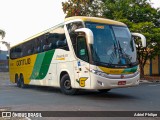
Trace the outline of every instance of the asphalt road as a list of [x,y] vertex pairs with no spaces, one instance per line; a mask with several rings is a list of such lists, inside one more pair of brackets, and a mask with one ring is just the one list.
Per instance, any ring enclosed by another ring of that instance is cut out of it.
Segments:
[[[62,94],[58,88],[44,87],[31,86],[25,89],[17,88],[16,85],[10,83],[9,80],[4,80],[0,79],[0,111],[4,110],[13,111],[160,111],[160,83],[143,83],[136,87],[116,89],[112,89],[110,92],[106,93],[103,94],[96,91],[91,91],[81,90],[78,95],[70,96]],[[133,118],[133,117],[128,120],[135,119],[138,120],[144,119],[147,120],[151,120],[155,119],[157,120],[160,118],[154,118],[150,117],[145,118],[141,117]],[[121,118],[114,117],[110,118],[106,119],[116,120],[127,120],[129,119],[127,118]],[[105,120],[106,118],[89,118],[89,117],[86,119],[91,120],[103,119]],[[53,118],[59,120],[63,120],[64,118],[57,118]],[[71,120],[76,118],[65,118],[66,119]],[[78,117],[76,119],[81,120],[82,118]],[[40,120],[38,119],[34,118],[37,120]]]

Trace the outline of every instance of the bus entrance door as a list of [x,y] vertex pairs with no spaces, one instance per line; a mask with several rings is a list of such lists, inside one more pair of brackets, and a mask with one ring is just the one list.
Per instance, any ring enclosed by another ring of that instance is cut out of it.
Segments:
[[77,71],[78,75],[78,79],[76,80],[79,85],[79,87],[91,88],[90,87],[90,77],[88,69],[89,67],[89,58],[88,53],[87,44],[85,36],[81,35],[83,36],[78,36],[77,39],[77,49],[76,53],[78,58],[79,58],[77,61],[77,66],[78,70]]
[[77,68],[78,79],[76,79],[77,85],[76,83],[76,87],[77,87],[80,88],[78,87],[83,88],[90,88],[90,75],[88,70],[89,66],[89,63],[87,63],[83,61],[78,61],[77,64],[78,68],[77,66],[78,70]]

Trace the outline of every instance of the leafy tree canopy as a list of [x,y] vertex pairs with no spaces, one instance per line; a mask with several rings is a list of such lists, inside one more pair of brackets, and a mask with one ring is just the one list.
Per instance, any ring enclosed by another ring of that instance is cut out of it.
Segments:
[[103,11],[102,2],[101,0],[68,0],[68,2],[62,2],[63,10],[66,15],[66,17],[77,16],[102,16]]
[[[4,36],[5,38],[5,31],[0,29],[0,37],[2,37],[2,40]],[[1,39],[0,38],[0,40],[1,40]]]
[[135,32],[142,33],[147,39],[147,46],[146,48],[142,48],[140,44],[140,40],[138,38],[136,44],[138,45],[137,49],[138,55],[138,59],[140,63],[141,74],[143,78],[144,72],[144,64],[145,66],[147,60],[151,58],[155,58],[155,56],[160,55],[160,8],[156,9],[151,6],[152,3],[148,0],[68,0],[68,2],[63,2],[62,4],[64,13],[66,14],[66,17],[75,16],[98,16],[107,18],[123,22],[128,25],[128,26],[131,31],[131,32]]

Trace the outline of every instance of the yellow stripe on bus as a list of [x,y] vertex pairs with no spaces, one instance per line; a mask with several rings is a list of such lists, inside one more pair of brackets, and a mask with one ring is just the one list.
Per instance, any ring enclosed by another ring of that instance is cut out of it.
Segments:
[[13,68],[11,69],[10,70],[11,78],[10,78],[13,83],[15,82],[15,76],[16,74],[20,75],[22,73],[25,80],[24,79],[25,84],[29,84],[30,80],[31,79],[29,79],[32,73],[36,59],[37,55],[36,54],[34,55],[28,56],[21,58],[13,60],[10,60],[10,68]]

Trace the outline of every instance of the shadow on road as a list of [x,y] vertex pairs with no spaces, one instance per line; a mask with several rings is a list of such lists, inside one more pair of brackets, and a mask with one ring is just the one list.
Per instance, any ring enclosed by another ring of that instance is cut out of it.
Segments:
[[89,98],[96,100],[102,100],[115,99],[119,100],[120,99],[138,99],[136,97],[131,95],[125,94],[124,94],[117,92],[114,91],[113,93],[112,89],[110,92],[105,93],[101,93],[97,91],[80,91],[78,95],[79,96],[81,96]]
[[[43,86],[35,86],[29,85],[31,86],[28,86],[25,88],[24,89],[28,90],[26,89],[33,90],[39,92],[48,93],[52,95],[53,94],[57,94],[66,96],[71,97],[71,96],[76,97],[87,98],[97,100],[102,100],[115,99],[119,98],[117,99],[137,99],[137,97],[131,95],[118,92],[115,91],[117,90],[112,91],[112,89],[110,92],[102,93],[95,90],[79,90],[77,94],[75,95],[63,95],[65,94],[61,93],[60,88],[51,87]],[[16,88],[18,87],[16,85],[12,85]],[[23,88],[18,88],[21,89]]]

